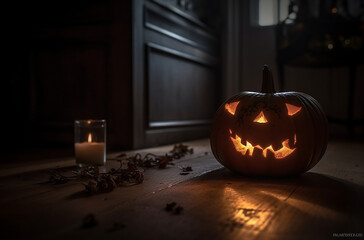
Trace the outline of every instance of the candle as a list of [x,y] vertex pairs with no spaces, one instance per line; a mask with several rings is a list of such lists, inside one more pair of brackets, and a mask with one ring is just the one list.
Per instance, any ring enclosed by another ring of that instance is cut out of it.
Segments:
[[74,144],[75,148],[75,156],[76,162],[80,167],[87,166],[100,166],[105,165],[106,161],[106,120],[93,120],[75,120],[75,140]]
[[100,142],[92,142],[92,135],[90,132],[88,136],[88,141],[86,142],[75,143],[75,153],[76,161],[78,164],[85,165],[104,165],[106,156],[105,145],[104,143]]

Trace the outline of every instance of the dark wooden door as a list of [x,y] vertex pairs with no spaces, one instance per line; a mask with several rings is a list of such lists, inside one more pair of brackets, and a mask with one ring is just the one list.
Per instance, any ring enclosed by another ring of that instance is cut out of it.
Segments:
[[138,0],[133,2],[134,6],[133,27],[133,73],[134,147],[152,146],[195,138],[207,137],[212,119],[217,106],[219,96],[218,92],[221,81],[219,55],[220,48],[219,31],[215,24],[219,18],[218,1],[184,1]]

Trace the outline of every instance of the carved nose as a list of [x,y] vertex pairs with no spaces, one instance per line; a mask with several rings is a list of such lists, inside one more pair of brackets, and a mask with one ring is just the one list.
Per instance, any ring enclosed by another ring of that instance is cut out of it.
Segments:
[[261,123],[267,123],[268,121],[264,115],[263,111],[262,110],[254,120],[254,122]]

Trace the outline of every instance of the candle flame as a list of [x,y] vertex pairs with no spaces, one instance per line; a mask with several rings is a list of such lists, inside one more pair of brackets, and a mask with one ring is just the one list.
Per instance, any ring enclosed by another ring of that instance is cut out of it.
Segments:
[[88,138],[88,142],[92,142],[92,137],[91,133],[89,133]]

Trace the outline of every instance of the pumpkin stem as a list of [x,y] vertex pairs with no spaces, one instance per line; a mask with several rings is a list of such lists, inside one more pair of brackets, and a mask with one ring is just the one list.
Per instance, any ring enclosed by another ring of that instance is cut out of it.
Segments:
[[261,92],[264,93],[274,93],[276,92],[274,86],[273,76],[271,71],[267,65],[264,65],[263,70],[263,75],[262,88]]

